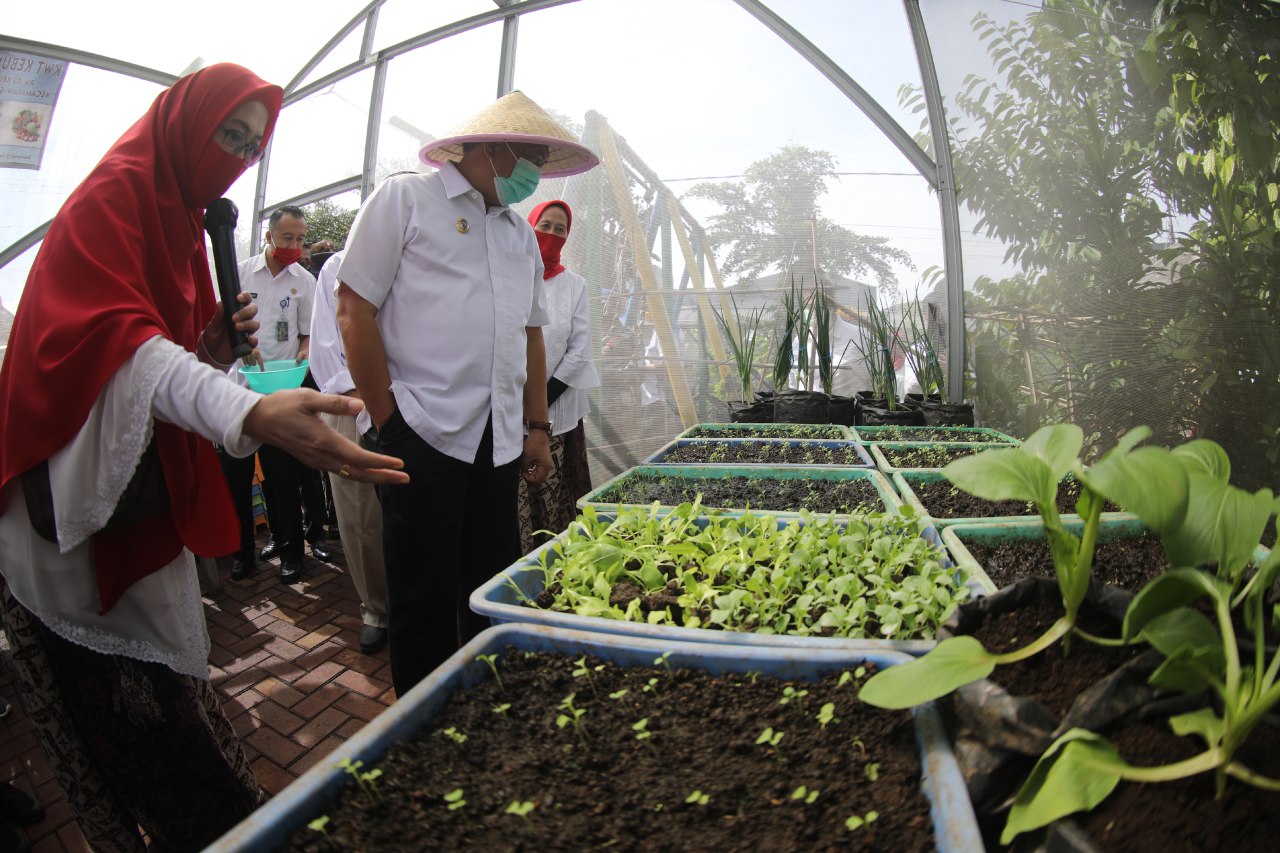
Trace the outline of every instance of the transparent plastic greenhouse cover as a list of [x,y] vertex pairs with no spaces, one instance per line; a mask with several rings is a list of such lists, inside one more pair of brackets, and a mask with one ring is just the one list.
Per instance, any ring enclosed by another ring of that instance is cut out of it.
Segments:
[[[242,257],[262,247],[252,215],[286,202],[311,205],[313,232],[341,227],[376,183],[398,170],[424,170],[415,152],[507,88],[518,88],[549,109],[604,158],[602,166],[580,177],[547,181],[519,212],[549,198],[566,198],[575,211],[564,262],[589,282],[594,356],[603,381],[585,426],[596,484],[642,459],[694,422],[727,420],[727,400],[744,397],[725,320],[763,311],[749,394],[772,389],[786,294],[793,284],[808,296],[820,280],[832,306],[833,393],[852,394],[870,381],[859,350],[872,304],[894,324],[916,309],[942,365],[964,359],[964,398],[975,403],[979,423],[1024,436],[1042,423],[1074,420],[1098,446],[1146,423],[1160,444],[1208,436],[1229,450],[1236,484],[1253,489],[1280,484],[1280,270],[1280,14],[1275,3],[1129,0],[908,0],[902,4],[837,0],[565,0],[333,3],[282,39],[211,19],[186,45],[101,41],[105,24],[77,29],[51,14],[3,26],[7,36],[108,56],[178,76],[197,50],[210,61],[238,61],[290,88],[269,160],[235,186]],[[74,63],[64,86],[41,170],[0,172],[12,209],[0,226],[0,249],[37,228],[158,90],[157,84]],[[910,22],[917,10],[937,79],[948,151],[938,151]],[[948,256],[940,208],[948,153],[959,211],[959,257]],[[17,305],[34,246],[0,269],[0,300],[9,311]],[[965,342],[950,334],[946,271],[963,278]],[[893,351],[899,393],[917,390],[910,345]],[[824,389],[820,370],[788,372],[787,387]],[[839,79],[850,79],[883,113],[879,122]]]

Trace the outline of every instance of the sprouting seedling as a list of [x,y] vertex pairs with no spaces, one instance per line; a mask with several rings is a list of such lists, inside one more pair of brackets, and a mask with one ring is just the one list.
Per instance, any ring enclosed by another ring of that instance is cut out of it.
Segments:
[[484,655],[478,655],[475,660],[483,661],[489,666],[500,689],[505,693],[505,687],[498,671],[497,664],[498,653]]
[[851,831],[855,831],[877,820],[879,814],[874,810],[870,810],[865,815],[860,817],[856,815],[849,817],[845,822],[845,827]]
[[322,835],[329,847],[336,851],[340,851],[340,847],[333,838],[327,831],[327,826],[331,819],[326,815],[321,815],[308,823],[307,828]]
[[859,751],[861,758],[866,759],[867,754],[864,742],[859,738],[856,737],[852,739],[852,745]]
[[837,688],[841,687],[865,676],[867,671],[865,666],[859,666],[851,673],[848,671],[843,671],[841,674],[837,684]]
[[447,737],[456,743],[460,745],[464,744],[469,737],[452,726],[449,728],[437,731],[437,734]]
[[869,781],[874,782],[878,779],[879,762],[872,762],[865,765],[864,770],[864,774]]
[[518,816],[525,822],[527,826],[533,827],[527,816],[535,807],[535,803],[531,801],[514,801],[505,809],[504,814],[508,814]]
[[654,677],[650,677],[643,689],[643,692],[656,692],[657,686],[659,682],[658,678]]
[[511,703],[503,703],[492,707],[492,711],[500,716],[507,725],[510,725],[510,721],[507,713],[511,707]]
[[456,811],[466,807],[467,802],[464,797],[464,790],[460,788],[443,795],[444,801],[448,804],[447,808],[451,811]]
[[798,707],[802,706],[803,700],[808,694],[808,690],[797,690],[790,686],[784,687],[783,695],[779,701],[779,704],[786,705],[794,701]]
[[790,796],[794,800],[803,800],[805,804],[813,804],[820,795],[820,791],[817,789],[810,790],[804,785],[800,785],[794,790]]
[[353,761],[350,757],[346,757],[334,765],[355,779],[362,792],[374,800],[381,799],[374,784],[374,780],[381,776],[381,770],[376,770],[361,774],[360,769],[364,766],[364,762],[360,760]]
[[[593,695],[598,699],[598,695],[594,681],[591,674],[592,668],[588,666],[585,655],[574,661],[577,667],[573,670],[572,675],[576,678],[585,677],[587,680]],[[603,670],[603,664],[594,668],[598,671]]]
[[633,724],[631,728],[635,733],[636,740],[642,740],[650,738],[653,734],[647,728],[649,718],[645,717]]
[[655,658],[653,662],[654,666],[663,666],[667,671],[669,676],[673,676],[673,671],[669,661],[671,652],[666,652]]
[[835,703],[825,703],[821,708],[816,718],[824,730],[828,723],[840,721],[834,715]]
[[559,709],[568,712],[557,715],[556,726],[563,729],[566,725],[572,725],[578,738],[584,747],[588,746],[585,739],[584,729],[581,719],[586,713],[586,709],[576,708],[572,702],[577,693],[571,693],[558,705]]
[[766,727],[761,734],[754,742],[758,745],[765,745],[777,747],[784,735],[782,731],[775,732],[771,727]]
[[619,700],[629,692],[627,688],[623,688],[619,690],[608,694],[608,698],[615,700]]
[[685,799],[685,803],[695,805],[704,806],[709,803],[710,795],[704,793],[699,790],[695,790],[688,795]]

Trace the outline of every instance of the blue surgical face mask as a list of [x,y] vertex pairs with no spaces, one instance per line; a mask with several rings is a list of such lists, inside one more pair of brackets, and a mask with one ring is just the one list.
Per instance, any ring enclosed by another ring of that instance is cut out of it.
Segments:
[[499,176],[491,161],[491,166],[494,170],[495,191],[500,203],[506,206],[512,206],[530,197],[535,191],[540,181],[541,173],[538,167],[525,158],[518,158],[510,177]]

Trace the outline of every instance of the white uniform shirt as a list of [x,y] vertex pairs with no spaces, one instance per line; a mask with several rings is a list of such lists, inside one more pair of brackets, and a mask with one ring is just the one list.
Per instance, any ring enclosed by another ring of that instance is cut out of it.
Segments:
[[566,270],[543,282],[550,322],[543,330],[547,361],[547,376],[556,378],[568,386],[550,407],[549,414],[555,436],[572,430],[590,411],[587,389],[599,387],[600,379],[593,362],[588,295],[585,279],[571,271]]
[[385,180],[362,207],[353,224],[338,273],[339,280],[378,309],[377,320],[386,353],[392,393],[407,424],[437,451],[468,463],[474,460],[486,422],[492,411],[495,466],[517,459],[523,451],[523,389],[527,373],[526,326],[544,326],[548,321],[541,288],[543,267],[533,229],[508,207],[490,208],[452,163],[432,175],[398,175]]
[[[295,263],[284,267],[278,275],[272,276],[263,252],[238,264],[241,290],[249,292],[259,307],[257,318],[260,324],[257,334],[258,346],[264,361],[296,358],[300,347],[299,335],[309,336],[316,281],[309,271]],[[228,373],[242,386],[247,384],[236,363]]]
[[[309,365],[311,374],[321,392],[332,394],[344,394],[355,389],[355,383],[350,374],[336,316],[337,270],[345,253],[340,251],[333,254],[323,266],[318,276],[310,328]],[[356,417],[357,430],[363,435],[372,425],[367,411],[363,410]]]

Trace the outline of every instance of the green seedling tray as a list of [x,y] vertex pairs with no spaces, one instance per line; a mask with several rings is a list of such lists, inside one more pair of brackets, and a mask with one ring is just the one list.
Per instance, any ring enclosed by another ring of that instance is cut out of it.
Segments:
[[892,465],[889,461],[887,456],[882,452],[882,448],[909,450],[931,447],[938,447],[944,449],[973,448],[975,452],[997,449],[1010,449],[1012,445],[999,445],[957,442],[871,442],[866,444],[878,470],[888,475],[898,472],[909,471],[931,471],[938,472],[943,469],[939,467],[929,468],[905,468]]
[[[986,525],[1019,522],[1042,522],[1038,513],[1019,516],[966,517],[948,519],[932,516],[913,491],[911,484],[917,482],[934,482],[946,479],[939,469],[899,469],[890,475],[892,483],[900,495],[902,503],[914,507],[918,515],[932,519],[933,525],[939,529],[957,525],[969,524],[974,525],[981,524]],[[1104,512],[1101,516],[1103,521],[1124,520],[1136,520],[1136,515],[1126,512]],[[1061,518],[1065,520],[1075,520],[1080,517],[1074,513],[1062,513]]]
[[[642,465],[626,470],[577,501],[578,508],[593,507],[598,512],[616,512],[620,507],[639,506],[646,507],[652,504],[621,504],[602,501],[600,496],[605,494],[613,487],[630,479],[641,476],[727,479],[733,477],[745,477],[749,479],[804,479],[833,481],[859,479],[867,479],[871,481],[880,497],[885,512],[899,513],[902,502],[887,478],[876,470],[853,468],[846,466],[745,466],[677,465]],[[782,511],[753,509],[754,514],[768,514],[780,518],[791,518],[800,516],[800,511]],[[726,508],[709,506],[705,508],[728,516],[744,513],[747,508]]]
[[[922,443],[929,444],[966,443],[980,443],[974,440],[977,436],[984,436],[996,440],[992,442],[981,442],[995,447],[1006,444],[1016,446],[1022,444],[1021,440],[992,428],[978,427],[929,427],[858,426],[852,429],[856,439],[865,443],[886,443],[907,444]],[[919,429],[942,430],[949,435],[954,435],[955,439],[934,440],[923,442],[906,441],[892,437],[894,433],[904,429]]]
[[773,430],[791,427],[812,427],[838,430],[840,434],[829,439],[821,438],[815,440],[856,440],[850,428],[839,424],[774,424],[738,423],[700,423],[688,428],[676,436],[676,439],[699,438],[709,438],[713,436],[695,436],[691,433],[703,430],[716,433],[724,433],[723,438],[783,438],[788,439],[797,438],[814,439],[810,436],[790,436],[778,434],[770,434]]

